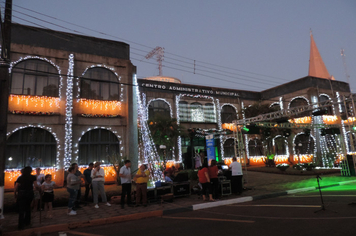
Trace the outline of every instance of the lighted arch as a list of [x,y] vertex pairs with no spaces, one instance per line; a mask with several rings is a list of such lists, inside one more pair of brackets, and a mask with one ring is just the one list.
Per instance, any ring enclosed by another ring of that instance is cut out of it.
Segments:
[[146,111],[146,119],[148,119],[149,115],[149,106],[151,102],[156,101],[162,101],[164,102],[169,106],[170,110],[170,115],[172,119],[173,117],[173,112],[171,104],[166,99],[162,98],[155,98],[153,99],[152,99],[147,102]]
[[292,98],[288,105],[288,109],[290,109],[290,105],[294,100],[299,99],[304,99],[307,103],[307,105],[310,105],[310,103],[308,99],[306,97],[302,96],[299,96]]

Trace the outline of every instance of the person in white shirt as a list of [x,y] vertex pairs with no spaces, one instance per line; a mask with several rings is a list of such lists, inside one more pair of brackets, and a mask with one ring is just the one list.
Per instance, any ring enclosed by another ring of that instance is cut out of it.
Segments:
[[100,162],[96,162],[94,165],[94,169],[93,167],[91,174],[92,179],[93,197],[93,201],[95,205],[95,208],[99,208],[98,201],[98,195],[100,191],[101,199],[102,197],[102,202],[106,204],[107,206],[111,206],[111,204],[107,202],[107,199],[104,186],[105,178],[104,179],[105,175],[104,169],[100,167]]
[[121,197],[121,207],[123,210],[125,202],[125,198],[127,195],[127,204],[131,207],[133,206],[131,202],[131,183],[132,179],[131,174],[131,168],[130,170],[131,165],[131,161],[129,160],[125,160],[124,164],[125,165],[121,167],[119,172],[119,176],[121,179],[122,190]]
[[236,157],[234,157],[232,158],[233,162],[230,164],[229,169],[231,169],[232,174],[231,179],[231,187],[232,193],[239,194],[241,194],[243,189],[242,186],[242,180],[243,174],[241,164],[238,162]]

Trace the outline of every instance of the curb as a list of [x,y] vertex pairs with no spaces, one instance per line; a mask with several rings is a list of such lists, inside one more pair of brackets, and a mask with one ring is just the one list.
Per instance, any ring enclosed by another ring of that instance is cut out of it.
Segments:
[[[145,212],[128,215],[117,216],[106,218],[72,223],[52,225],[28,229],[27,230],[3,232],[3,236],[10,236],[14,235],[19,236],[38,235],[48,233],[67,231],[74,229],[92,226],[97,226],[107,224],[118,223],[122,222],[154,217],[160,217],[166,215],[192,211],[211,208],[219,206],[229,205],[239,203],[271,198],[298,193],[310,191],[319,189],[317,187],[309,187],[305,188],[295,189],[285,191],[267,194],[252,196],[241,197],[227,200],[212,202],[197,204],[191,206],[172,209],[166,210],[161,210]],[[348,181],[345,181],[334,184],[319,187],[322,189],[337,186],[343,185],[356,182],[356,180],[352,180]]]

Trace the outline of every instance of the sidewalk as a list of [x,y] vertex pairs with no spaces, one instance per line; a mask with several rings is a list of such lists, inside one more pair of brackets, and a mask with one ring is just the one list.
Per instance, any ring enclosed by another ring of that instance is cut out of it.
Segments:
[[[248,201],[288,194],[287,190],[303,189],[301,191],[309,191],[317,187],[317,182],[315,176],[283,175],[251,171],[246,174],[248,182],[244,187],[248,189],[240,195],[231,195],[213,203],[205,203],[195,195],[188,197],[176,198],[173,203],[164,203],[161,205],[158,203],[152,203],[147,207],[140,207],[134,208],[125,206],[125,209],[121,209],[120,205],[113,205],[110,207],[101,204],[99,209],[95,209],[93,203],[77,211],[78,215],[69,217],[66,213],[66,207],[62,207],[54,208],[53,213],[54,219],[42,219],[41,225],[38,213],[32,220],[32,228],[21,231],[17,231],[17,225],[18,215],[15,213],[5,213],[5,218],[3,224],[3,235],[37,235],[52,232],[64,231],[75,228],[106,224],[159,216],[172,213],[199,209],[221,205],[232,204],[239,201]],[[320,183],[322,187],[333,186],[343,182],[356,182],[356,177],[343,177],[338,174],[331,174],[333,175],[323,176]]]

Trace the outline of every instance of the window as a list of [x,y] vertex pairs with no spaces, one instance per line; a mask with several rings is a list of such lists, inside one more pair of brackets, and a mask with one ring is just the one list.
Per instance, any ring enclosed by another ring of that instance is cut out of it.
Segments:
[[206,103],[204,106],[204,122],[207,123],[216,123],[215,109],[214,104],[210,103]]
[[59,97],[59,88],[60,80],[57,69],[52,65],[45,61],[34,59],[30,59],[21,62],[16,65],[12,70],[11,79],[11,94],[25,95],[42,96]]
[[295,154],[313,154],[314,152],[314,139],[309,135],[303,134],[301,134],[297,136],[296,135],[294,145],[295,143]]
[[26,166],[39,167],[52,167],[56,165],[57,145],[56,141],[54,137],[51,133],[44,129],[31,127],[32,128],[27,128],[21,129],[15,132],[8,138],[7,143],[7,154],[5,164],[6,169],[18,168],[22,168]]
[[273,110],[277,111],[282,110],[280,108],[280,104],[275,103],[270,106]]
[[252,157],[259,156],[263,156],[263,146],[261,140],[257,139],[252,139],[254,140],[250,140],[248,144],[249,156]]
[[230,158],[235,156],[234,141],[234,139],[228,139],[224,142],[223,146],[224,150],[224,157],[226,158]]
[[179,104],[179,114],[180,122],[189,122],[190,118],[189,107],[188,102],[182,101],[180,101]]
[[286,155],[288,154],[286,150],[286,145],[287,145],[284,138],[280,137],[279,137],[274,140],[275,146],[275,155]]
[[232,123],[233,120],[237,120],[237,113],[234,107],[233,107],[229,105],[226,105],[222,107],[221,112],[221,122],[224,123]]
[[115,134],[110,131],[103,129],[94,129],[89,131],[84,134],[79,142],[79,159],[78,161],[79,165],[87,165],[91,162],[95,162],[98,161],[102,163],[108,164],[110,161],[110,157],[114,154],[120,154],[120,148],[119,141],[115,135]]
[[116,101],[120,100],[120,84],[115,74],[110,70],[106,68],[94,67],[95,68],[88,69],[80,81],[80,97],[83,98],[97,100]]
[[204,122],[204,113],[202,104],[201,104],[197,102],[190,104],[190,110],[191,118],[191,122]]
[[[324,102],[330,100],[329,97],[328,97],[324,95],[320,95],[319,100],[319,102]],[[327,107],[324,107],[327,109],[328,113],[328,115],[333,115],[333,108],[331,105]]]
[[[290,103],[290,108],[298,107],[303,106],[307,106],[308,104],[307,100],[306,100],[302,98],[297,98],[293,100]],[[302,117],[311,115],[310,114],[310,112],[306,111],[307,112],[303,112],[297,115],[297,117]]]
[[149,111],[148,117],[149,119],[153,119],[157,116],[159,116],[165,118],[170,118],[170,109],[169,105],[165,102],[161,100],[153,100],[155,101],[151,101],[148,108],[148,113]]
[[[347,140],[348,148],[349,152],[355,152],[356,150],[356,135],[349,132],[348,134],[347,132]],[[352,144],[353,142],[353,147],[351,146],[351,142]],[[352,136],[352,142],[351,141],[351,134]]]

